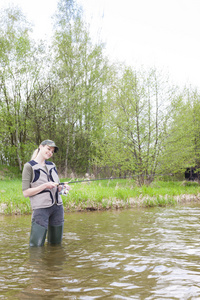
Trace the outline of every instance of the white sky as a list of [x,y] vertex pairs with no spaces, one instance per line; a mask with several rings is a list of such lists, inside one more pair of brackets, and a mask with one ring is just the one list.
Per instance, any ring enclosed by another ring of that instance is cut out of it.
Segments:
[[[125,62],[133,67],[142,65],[148,67],[157,67],[167,72],[171,75],[172,80],[180,85],[187,83],[200,88],[200,41],[199,37],[200,23],[200,0],[97,0],[77,0],[78,3],[82,5],[85,11],[86,19],[90,26],[92,38],[96,41],[100,38],[106,45],[106,52],[112,60],[117,60]],[[57,0],[0,0],[0,8],[10,3],[20,6],[23,12],[27,15],[27,19],[35,24],[35,30],[34,34],[40,38],[44,38],[49,36],[51,31],[51,16],[55,12],[57,5]]]

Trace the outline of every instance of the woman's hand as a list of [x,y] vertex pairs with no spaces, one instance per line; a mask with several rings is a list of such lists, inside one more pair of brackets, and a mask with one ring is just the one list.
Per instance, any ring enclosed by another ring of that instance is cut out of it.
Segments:
[[70,189],[70,187],[66,181],[64,184],[58,186],[58,190],[60,194],[61,193],[63,195],[67,195]]
[[51,189],[57,186],[57,183],[53,182],[50,181],[50,182],[45,183],[46,187],[45,188],[47,189]]
[[68,182],[66,182],[64,183],[64,187],[68,192],[70,189],[70,185],[69,187]]

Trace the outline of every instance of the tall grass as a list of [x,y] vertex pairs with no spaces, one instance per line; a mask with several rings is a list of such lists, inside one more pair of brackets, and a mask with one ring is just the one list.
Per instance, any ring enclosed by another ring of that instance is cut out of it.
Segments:
[[[120,180],[110,180],[86,182],[82,183],[70,184],[71,189],[67,197],[62,196],[64,206],[66,210],[83,210],[104,209],[135,206],[159,206],[172,205],[178,202],[175,197],[183,195],[192,195],[197,197],[200,192],[200,187],[198,183],[194,182],[174,182],[154,181],[151,185],[147,186],[138,187],[135,181],[122,179]],[[20,214],[31,213],[30,200],[23,197],[21,178],[17,178],[13,179],[11,178],[4,180],[0,180],[0,212],[7,214]],[[63,178],[62,181],[68,181],[68,178]]]
[[160,181],[154,182],[149,186],[138,187],[133,180],[122,180],[115,180],[101,181],[89,182],[85,184],[78,183],[73,185],[68,196],[65,200],[65,205],[68,207],[80,206],[80,207],[89,205],[93,204],[98,208],[110,206],[110,207],[115,206],[117,202],[122,201],[121,206],[137,205],[148,206],[156,206],[171,205],[176,203],[175,197],[180,196],[185,194],[190,195],[195,195],[197,196],[200,192],[200,186],[196,182],[192,183],[188,182],[164,182]]

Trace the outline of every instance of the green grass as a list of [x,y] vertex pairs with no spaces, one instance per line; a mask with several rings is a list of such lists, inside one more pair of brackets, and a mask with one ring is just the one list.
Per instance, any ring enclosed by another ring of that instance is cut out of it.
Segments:
[[[115,180],[88,182],[87,184],[77,183],[72,186],[69,194],[65,200],[65,206],[69,207],[82,206],[90,205],[92,202],[96,208],[106,207],[105,203],[110,205],[110,207],[115,206],[116,202],[122,200],[125,206],[130,206],[131,204],[130,199],[135,199],[135,205],[150,206],[157,206],[172,205],[176,203],[175,196],[178,196],[186,194],[189,195],[198,195],[200,192],[200,186],[196,182],[192,183],[188,182],[164,182],[160,181],[154,182],[149,186],[144,186],[140,187],[136,186],[135,182],[131,180],[125,180]],[[137,199],[143,199],[142,202]]]
[[7,214],[16,213],[22,214],[31,212],[30,201],[29,199],[25,198],[24,197],[22,193],[22,183],[21,179],[12,179],[10,180],[4,180],[0,181],[0,205],[4,204],[2,205],[6,208],[4,208],[4,212]]
[[[138,187],[133,180],[128,180],[123,179],[119,180],[114,180],[94,181],[86,183],[82,183],[70,184],[71,189],[67,197],[62,195],[64,206],[66,210],[83,210],[104,209],[125,207],[138,206],[146,207],[159,206],[173,205],[177,203],[175,197],[182,195],[196,195],[200,194],[200,185],[195,182],[189,182],[171,181],[167,182],[161,181],[156,181],[147,186]],[[24,198],[22,192],[22,185],[21,178],[12,178],[10,173],[7,179],[0,180],[0,212],[7,214],[27,214],[31,213],[30,201],[29,198]],[[69,181],[69,178],[64,178],[60,181]]]

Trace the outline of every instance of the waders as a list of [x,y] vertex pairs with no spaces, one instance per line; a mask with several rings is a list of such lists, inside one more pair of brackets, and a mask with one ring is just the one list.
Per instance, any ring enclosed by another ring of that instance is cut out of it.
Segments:
[[47,230],[46,228],[34,222],[32,222],[31,232],[30,237],[30,246],[32,247],[36,246],[35,247],[43,246],[46,238]]
[[61,244],[62,240],[63,232],[63,224],[61,225],[55,226],[49,225],[48,228],[48,235],[47,239],[49,244]]
[[[46,238],[47,233],[47,229],[44,227],[34,222],[32,224],[30,238],[30,247],[38,247],[43,246]],[[63,225],[55,226],[48,225],[48,235],[47,239],[49,244],[61,244],[62,240],[63,232]]]

